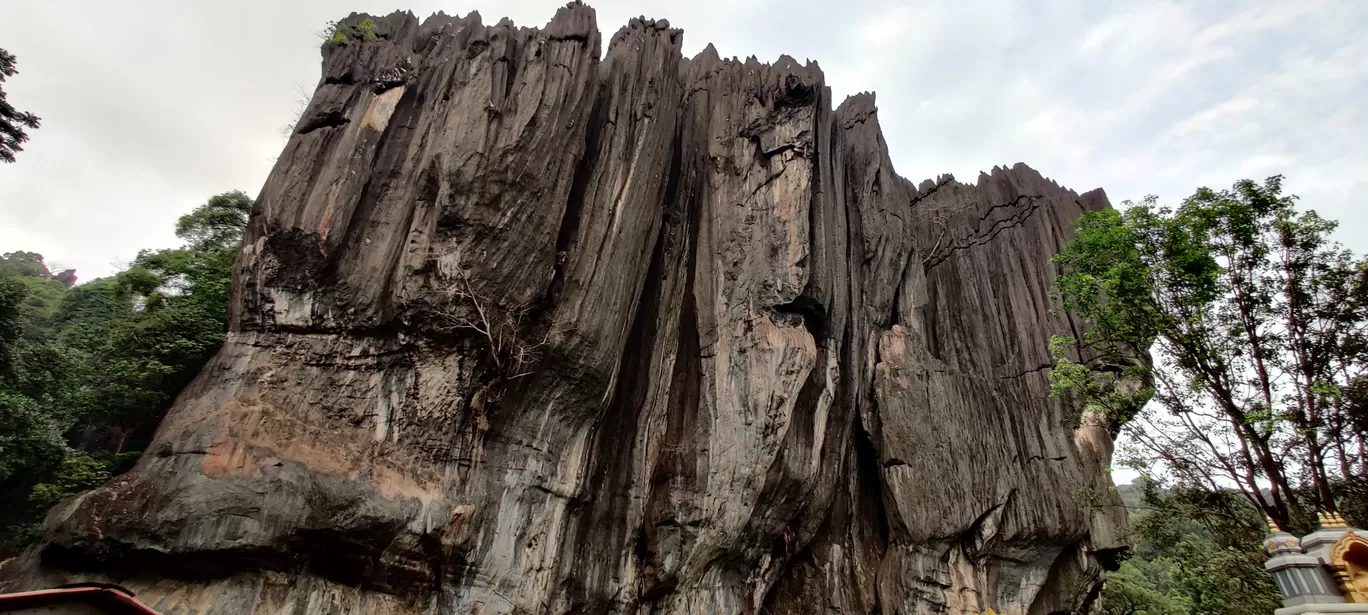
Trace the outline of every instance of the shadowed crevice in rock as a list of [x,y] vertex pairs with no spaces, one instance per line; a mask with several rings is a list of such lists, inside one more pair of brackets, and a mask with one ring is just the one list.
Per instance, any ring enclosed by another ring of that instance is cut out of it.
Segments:
[[316,130],[343,126],[349,122],[348,118],[344,117],[339,113],[334,111],[307,118],[299,123],[296,129],[296,133],[301,135],[310,133]]
[[772,309],[780,314],[797,317],[790,325],[795,326],[801,326],[806,329],[816,342],[824,342],[826,338],[827,317],[825,307],[814,298],[806,296],[800,296],[793,301],[773,306]]
[[81,580],[118,580],[164,612],[239,615],[277,613],[867,613],[1084,612],[1096,602],[1103,567],[1124,547],[1125,515],[1115,498],[1084,508],[1074,493],[1109,493],[1110,434],[1101,427],[1070,428],[1071,407],[1048,394],[1049,336],[1077,333],[1078,324],[1052,311],[1050,258],[1068,237],[1070,220],[1108,204],[1101,190],[1078,195],[1019,163],[963,184],[948,176],[915,184],[895,173],[870,93],[835,104],[816,63],[722,59],[712,47],[683,59],[681,33],[662,20],[633,19],[602,47],[593,9],[572,2],[541,29],[438,14],[422,22],[407,12],[376,18],[377,39],[323,47],[323,80],[259,196],[236,266],[228,342],[176,402],[137,468],[53,510],[41,544],[0,574],[14,588]]
[[569,196],[569,200],[558,231],[556,245],[555,271],[548,295],[548,304],[554,305],[564,285],[564,274],[565,263],[580,225],[584,207],[584,203],[594,167],[600,148],[599,142],[603,135],[605,121],[604,117],[606,101],[605,96],[602,92],[595,100],[585,132],[584,156],[576,167]]

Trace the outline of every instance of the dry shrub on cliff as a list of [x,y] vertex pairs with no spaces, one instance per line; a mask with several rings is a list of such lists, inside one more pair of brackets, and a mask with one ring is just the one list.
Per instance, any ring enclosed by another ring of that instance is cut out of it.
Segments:
[[530,375],[533,369],[544,358],[546,350],[564,333],[553,327],[540,326],[532,316],[534,310],[528,305],[501,306],[477,292],[470,278],[469,271],[458,262],[437,258],[439,275],[453,283],[446,289],[447,299],[436,313],[434,328],[440,333],[472,333],[479,337],[494,368],[494,385]]

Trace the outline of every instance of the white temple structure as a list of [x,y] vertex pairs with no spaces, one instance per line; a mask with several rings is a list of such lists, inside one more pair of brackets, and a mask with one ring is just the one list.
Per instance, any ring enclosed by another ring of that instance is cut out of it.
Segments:
[[1272,575],[1283,597],[1283,608],[1277,610],[1274,615],[1308,615],[1353,613],[1368,614],[1368,532],[1349,527],[1338,513],[1319,514],[1321,529],[1299,539],[1268,520],[1271,533],[1265,540],[1265,547],[1271,556],[1264,566]]

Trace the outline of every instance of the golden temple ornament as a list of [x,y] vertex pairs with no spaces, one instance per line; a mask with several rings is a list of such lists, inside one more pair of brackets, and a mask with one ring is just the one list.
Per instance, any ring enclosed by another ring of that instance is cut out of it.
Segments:
[[1344,535],[1331,548],[1329,554],[1329,565],[1346,600],[1352,603],[1368,603],[1368,539],[1348,528]]

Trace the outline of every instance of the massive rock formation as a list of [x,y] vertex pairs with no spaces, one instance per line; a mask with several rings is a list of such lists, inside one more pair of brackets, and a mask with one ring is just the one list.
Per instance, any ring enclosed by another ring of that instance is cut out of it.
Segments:
[[1023,165],[995,169],[969,185],[946,178],[915,185],[893,172],[871,94],[854,96],[835,108],[816,64],[724,60],[711,47],[692,59],[681,58],[681,33],[663,21],[633,20],[602,47],[592,8],[572,3],[541,30],[439,15],[420,23],[410,13],[375,18],[377,39],[325,46],[322,81],[261,193],[236,265],[231,335],[223,348],[179,399],[136,469],[53,510],[43,543],[6,573],[17,586],[95,579],[123,583],[166,614],[349,613],[996,613],[1031,615],[1085,612],[1095,605],[1103,567],[1122,546],[1123,520],[1106,473],[1112,439],[1104,427],[1075,427],[1077,412],[1048,395],[1048,337],[1077,326],[1051,311],[1049,258],[1064,240],[1070,219],[1108,203],[1100,190],[1077,196]]

